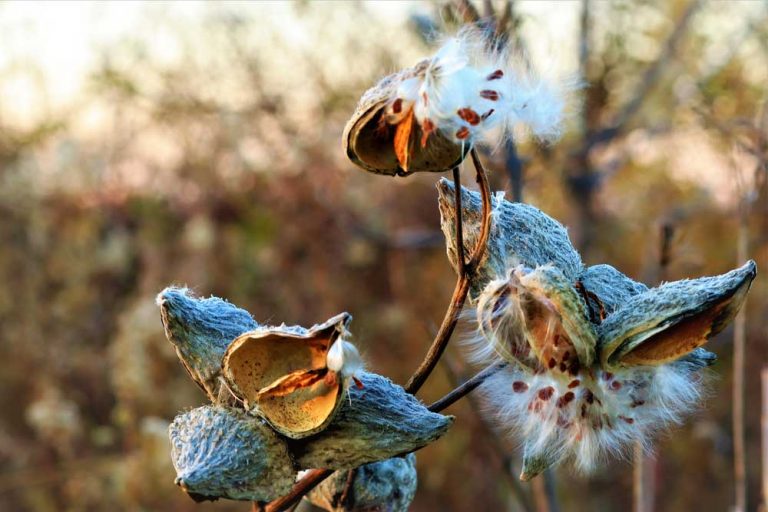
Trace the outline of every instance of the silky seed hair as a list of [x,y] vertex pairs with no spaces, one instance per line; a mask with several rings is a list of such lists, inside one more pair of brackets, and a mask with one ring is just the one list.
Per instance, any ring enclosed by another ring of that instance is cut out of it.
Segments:
[[[509,361],[511,356],[523,364],[513,364],[488,379],[480,388],[486,410],[500,428],[522,445],[524,452],[557,463],[570,458],[582,472],[589,472],[609,457],[628,457],[634,442],[639,441],[644,450],[650,451],[652,436],[670,425],[680,423],[684,415],[695,409],[702,398],[703,376],[695,368],[682,362],[616,369],[612,372],[602,369],[596,361],[591,367],[562,368],[562,364],[543,364],[529,350],[523,306],[524,294],[516,293],[514,273],[523,267],[518,266],[509,270],[507,277],[490,281],[479,298],[476,312],[477,328],[474,336],[464,340],[469,361],[485,365],[501,360]],[[557,325],[551,321],[546,330],[546,338],[552,337]],[[510,354],[499,353],[499,346],[510,346]]]
[[386,107],[383,118],[388,124],[398,124],[412,113],[422,129],[421,145],[426,146],[431,134],[438,130],[453,142],[471,144],[478,142],[497,143],[523,129],[544,141],[553,141],[560,136],[566,112],[566,101],[568,93],[579,86],[579,81],[572,78],[545,78],[532,69],[524,55],[510,50],[501,50],[487,31],[471,25],[445,40],[435,54],[421,65],[417,75],[402,82]]

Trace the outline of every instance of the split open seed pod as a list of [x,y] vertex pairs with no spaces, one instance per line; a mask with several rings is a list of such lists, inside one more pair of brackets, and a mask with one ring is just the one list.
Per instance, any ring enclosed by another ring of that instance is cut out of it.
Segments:
[[492,343],[496,352],[507,361],[518,364],[532,371],[543,369],[560,372],[566,375],[576,375],[582,367],[588,367],[594,362],[597,339],[593,326],[588,319],[587,306],[572,284],[557,267],[546,265],[531,269],[520,265],[508,271],[507,278],[492,281],[479,297],[477,310],[480,329],[484,337]]
[[671,282],[632,297],[602,323],[599,329],[601,364],[607,368],[622,366],[658,365],[679,359],[704,344],[707,340],[721,331],[733,318],[741,307],[756,273],[756,267],[754,261],[749,261],[744,266],[719,276]]
[[388,104],[404,81],[423,74],[428,62],[424,61],[415,66],[386,77],[362,96],[354,113],[345,128],[343,135],[343,146],[345,152],[352,162],[364,170],[378,174],[406,176],[418,172],[442,172],[451,170],[461,162],[469,151],[470,144],[456,144],[448,139],[438,131],[430,133],[426,140],[421,126],[414,120],[412,115],[395,124],[387,121],[385,111]]
[[[483,259],[471,279],[469,295],[473,304],[490,280],[505,277],[508,269],[519,264],[532,268],[549,264],[557,266],[566,278],[574,282],[583,268],[580,256],[571,243],[566,228],[558,222],[533,206],[494,198],[492,208],[492,220],[487,249]],[[441,221],[441,227],[446,239],[447,253],[452,266],[458,272],[458,250],[455,228],[456,214],[455,185],[447,179],[442,179],[437,183]],[[482,203],[480,194],[461,187],[461,203],[463,227],[464,255],[471,254],[479,236],[482,222]]]
[[229,346],[224,356],[222,365],[224,377],[232,390],[244,403],[246,409],[261,415],[280,433],[291,438],[302,438],[323,430],[334,417],[344,398],[347,380],[328,368],[327,357],[330,349],[334,343],[345,331],[352,317],[347,313],[342,313],[325,322],[308,329],[298,326],[261,327],[237,337]]
[[372,373],[360,372],[358,376],[361,386],[350,386],[348,395],[334,420],[325,430],[311,437],[289,442],[289,448],[299,469],[327,468],[336,470],[356,468],[362,465],[408,453],[431,443],[443,435],[453,423],[453,416],[445,416],[429,411],[420,401],[386,378]]
[[168,287],[158,295],[156,301],[161,311],[161,316],[166,336],[176,349],[177,355],[192,379],[198,384],[212,401],[217,402],[223,396],[230,396],[222,388],[219,378],[221,371],[222,358],[230,342],[240,334],[257,328],[258,324],[249,313],[221,299],[214,297],[203,299],[195,298],[187,288]]
[[269,501],[285,494],[291,489],[295,479],[294,469],[284,441],[271,429],[260,420],[238,410],[215,406],[203,406],[177,416],[169,428],[172,460],[177,473],[175,482],[196,501],[224,498],[236,500]]
[[330,512],[358,512],[378,510],[392,512],[406,512],[415,495],[417,484],[416,457],[413,453],[402,457],[397,457],[365,465],[353,470],[351,487],[349,483],[349,471],[337,471],[308,494],[307,499],[314,505]]

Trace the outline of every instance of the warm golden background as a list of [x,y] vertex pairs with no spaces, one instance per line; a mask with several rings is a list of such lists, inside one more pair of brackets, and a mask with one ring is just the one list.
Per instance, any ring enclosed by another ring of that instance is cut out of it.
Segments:
[[[222,296],[251,311],[258,321],[312,324],[345,309],[354,315],[352,330],[372,369],[403,383],[421,359],[450,296],[454,280],[438,226],[434,175],[397,179],[366,174],[353,167],[340,151],[340,133],[360,94],[385,73],[409,64],[432,51],[422,35],[432,27],[455,27],[461,13],[447,2],[312,2],[258,3],[0,3],[0,492],[0,509],[9,511],[194,510],[249,510],[249,504],[225,501],[196,505],[174,486],[166,428],[177,411],[204,403],[204,396],[188,378],[163,334],[154,296],[167,284],[186,284],[200,294]],[[581,105],[561,143],[547,148],[521,142],[517,161],[504,148],[487,155],[494,188],[530,202],[567,224],[587,263],[609,262],[634,278],[653,285],[663,275],[658,262],[664,225],[673,228],[667,280],[723,272],[743,262],[737,255],[739,231],[760,271],[746,307],[746,455],[750,511],[761,502],[760,368],[766,363],[768,294],[768,203],[766,169],[768,26],[765,2],[703,2],[674,1],[591,2],[584,25],[583,2],[513,2],[512,37],[529,50],[538,66],[564,72],[585,69],[587,86],[576,99]],[[727,510],[734,502],[732,403],[733,328],[709,342],[720,359],[712,371],[711,395],[698,414],[658,443],[657,510]],[[420,484],[412,510],[513,510],[505,462],[518,472],[519,457],[510,446],[505,459],[468,402],[452,407],[458,423],[446,437],[419,453]],[[559,467],[552,476],[552,511],[627,510],[631,505],[632,467],[616,460],[588,478]],[[450,389],[445,367],[438,368],[423,394],[428,402]],[[503,2],[475,0],[479,10],[503,12]],[[458,366],[461,352],[455,343],[448,352]]]

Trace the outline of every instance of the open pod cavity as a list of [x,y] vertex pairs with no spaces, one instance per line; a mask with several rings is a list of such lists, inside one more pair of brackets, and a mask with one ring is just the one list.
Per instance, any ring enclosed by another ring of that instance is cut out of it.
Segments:
[[[407,127],[388,123],[385,117],[385,111],[402,82],[423,73],[426,66],[426,61],[413,67],[385,77],[376,85],[364,93],[354,113],[346,125],[343,135],[344,150],[350,160],[364,170],[378,174],[406,176],[416,172],[443,172],[448,171],[460,164],[469,151],[470,144],[459,145],[449,140],[438,131],[429,134],[427,142],[422,146],[421,141],[424,136],[421,126],[412,119]],[[407,153],[407,162],[402,156]],[[400,124],[410,122],[406,120]]]
[[571,283],[558,268],[548,265],[530,269],[520,265],[508,271],[506,279],[499,279],[490,283],[478,299],[478,321],[484,338],[490,340],[496,352],[508,361],[518,364],[531,371],[546,370],[561,374],[565,377],[576,375],[582,367],[589,367],[595,358],[596,334],[588,319],[586,305]]
[[601,324],[599,330],[601,364],[607,368],[623,366],[658,365],[676,360],[690,353],[725,328],[741,307],[756,273],[755,263],[751,260],[742,267],[719,276],[672,282],[633,296]]
[[175,483],[197,501],[225,498],[236,500],[269,501],[287,493],[291,488],[295,478],[293,466],[284,441],[271,429],[260,420],[235,409],[204,405],[176,417],[169,428],[172,461],[177,473]]
[[347,313],[343,313],[309,329],[296,326],[263,327],[246,333],[232,341],[224,356],[222,365],[224,377],[234,393],[243,401],[246,409],[255,411],[264,418],[279,432],[291,438],[301,438],[322,430],[332,419],[341,403],[344,393],[345,381],[327,367],[327,355],[332,345],[345,331],[352,317]]

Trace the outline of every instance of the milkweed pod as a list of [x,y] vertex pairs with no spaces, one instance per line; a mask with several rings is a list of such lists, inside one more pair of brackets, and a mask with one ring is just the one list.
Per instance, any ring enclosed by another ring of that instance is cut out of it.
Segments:
[[346,380],[327,367],[327,355],[332,345],[345,331],[352,317],[347,313],[343,313],[309,329],[297,326],[263,327],[243,334],[231,342],[224,356],[222,365],[224,377],[232,390],[244,403],[246,409],[256,412],[269,422],[277,431],[290,438],[305,437],[324,429],[333,418],[343,399]]
[[725,328],[741,307],[756,273],[756,267],[754,261],[749,261],[744,266],[719,276],[671,282],[632,297],[602,323],[599,330],[601,361],[604,368],[621,366],[657,365],[676,360],[688,354]]
[[386,378],[372,373],[361,372],[357,375],[363,387],[349,386],[349,393],[337,415],[326,429],[311,437],[289,442],[289,447],[299,469],[325,468],[337,470],[354,468],[369,463],[382,460],[413,451],[428,444],[442,436],[453,422],[453,417],[430,412],[420,401]]
[[479,326],[483,337],[491,342],[496,352],[508,361],[519,364],[533,371],[544,370],[559,372],[564,376],[576,376],[582,367],[589,367],[595,359],[596,334],[588,319],[586,305],[572,284],[557,267],[546,265],[531,269],[520,265],[508,271],[506,278],[492,281],[480,296],[477,309]]
[[169,428],[172,460],[177,473],[175,482],[196,501],[226,498],[235,500],[268,501],[283,495],[291,489],[295,479],[294,469],[284,441],[271,429],[260,420],[239,410],[215,406],[204,406],[189,411],[176,417]]
[[526,446],[523,455],[523,465],[521,473],[519,477],[520,481],[528,481],[537,476],[553,465],[557,458],[558,457],[551,457],[546,451],[533,453],[528,446]]
[[[470,148],[470,144],[455,144],[438,131],[425,134],[422,126],[410,117],[397,123],[387,122],[387,108],[403,83],[424,73],[428,62],[424,61],[415,66],[385,77],[377,84],[363,94],[354,113],[346,125],[343,135],[343,148],[349,159],[357,166],[367,171],[379,174],[406,176],[416,172],[442,172],[451,170],[463,160]],[[425,139],[425,145],[420,142]]]
[[348,471],[337,471],[314,489],[306,497],[314,505],[330,512],[364,511],[383,510],[390,512],[406,512],[415,495],[417,484],[416,457],[413,453],[402,457],[397,457],[365,465],[354,470],[351,488],[348,488]]
[[[521,264],[529,268],[551,264],[559,268],[565,277],[572,281],[576,279],[583,267],[580,256],[571,243],[566,228],[561,224],[535,207],[520,203],[513,203],[500,198],[493,198],[490,234],[485,254],[470,282],[470,300],[474,303],[489,281],[505,276],[509,267]],[[455,228],[456,214],[455,185],[447,179],[442,179],[437,183],[441,221],[441,227],[446,239],[447,253],[452,266],[458,271],[458,249]],[[480,194],[461,187],[461,203],[463,227],[464,255],[471,254],[479,236],[482,222],[482,203]]]
[[591,317],[597,319],[599,324],[607,315],[612,314],[632,297],[648,290],[647,286],[631,279],[609,264],[598,264],[586,268],[579,277],[579,282],[588,295],[588,302],[591,310]]
[[160,308],[162,321],[167,339],[173,344],[180,360],[191,377],[203,390],[212,401],[216,402],[221,394],[220,376],[222,359],[229,343],[236,337],[243,333],[257,328],[258,324],[249,313],[221,299],[214,297],[203,299],[195,298],[187,288],[168,287],[157,296],[156,302]]

